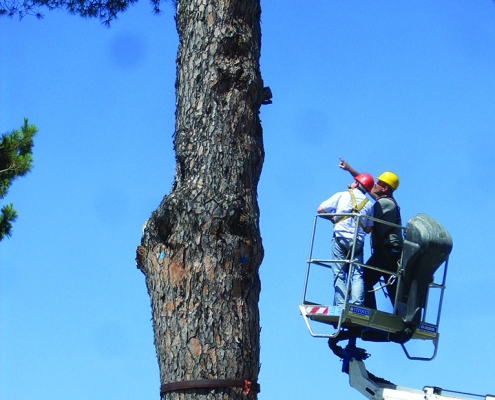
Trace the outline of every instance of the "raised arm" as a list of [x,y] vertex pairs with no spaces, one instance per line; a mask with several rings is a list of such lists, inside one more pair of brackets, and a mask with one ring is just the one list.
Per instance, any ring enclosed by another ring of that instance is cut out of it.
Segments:
[[359,173],[359,172],[352,168],[343,158],[339,156],[339,159],[340,161],[338,166],[342,169],[349,172],[353,177],[355,177],[360,174]]
[[[353,177],[355,177],[360,174],[360,173],[351,167],[343,158],[339,156],[339,159],[340,161],[338,166],[342,169],[349,172]],[[371,190],[369,193],[372,198],[377,199],[377,195],[375,194],[374,190]]]

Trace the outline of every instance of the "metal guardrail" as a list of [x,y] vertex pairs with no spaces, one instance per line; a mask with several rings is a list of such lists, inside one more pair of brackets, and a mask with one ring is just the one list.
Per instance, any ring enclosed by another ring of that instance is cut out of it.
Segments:
[[[371,266],[357,262],[354,252],[355,246],[353,246],[351,252],[345,260],[326,258],[313,258],[314,245],[318,219],[330,220],[334,217],[346,216],[355,219],[355,229],[353,237],[353,243],[356,243],[359,224],[362,219],[366,219],[400,229],[404,231],[406,227],[395,224],[372,217],[354,213],[323,213],[315,215],[314,219],[309,251],[303,290],[301,311],[311,335],[315,337],[336,338],[342,329],[345,322],[350,320],[349,292],[350,292],[351,279],[347,279],[347,289],[345,295],[344,306],[341,311],[337,321],[334,325],[335,331],[330,334],[321,334],[313,332],[309,323],[308,318],[303,312],[303,306],[308,305],[319,305],[316,303],[312,302],[307,299],[307,295],[309,278],[312,266],[316,266],[326,268],[331,268],[331,263],[345,263],[349,265],[348,277],[352,276],[352,269],[358,266],[382,272],[396,277],[398,289],[394,303],[393,315],[377,310],[377,314],[373,311],[373,316],[377,315],[386,321],[386,316],[380,315],[383,314],[390,316],[389,320],[392,326],[397,326],[396,320],[401,319],[397,297],[399,293],[399,288],[402,282],[402,256],[396,272],[391,271]],[[424,310],[422,314],[421,321],[427,328],[434,327],[436,333],[439,325],[448,264],[448,258],[445,262],[443,275],[440,283],[432,282],[429,287]],[[427,312],[429,289],[440,289],[438,308],[436,311],[436,319],[434,324],[428,323],[425,320]],[[405,353],[408,358],[418,360],[429,360],[434,358],[436,354],[439,336],[436,334],[431,336],[435,347],[433,356],[429,358],[411,356],[404,345],[405,344],[401,344]],[[429,337],[426,335],[418,335],[422,340]],[[359,324],[359,320],[352,319],[354,324]],[[363,326],[370,326],[369,324],[363,323]]]

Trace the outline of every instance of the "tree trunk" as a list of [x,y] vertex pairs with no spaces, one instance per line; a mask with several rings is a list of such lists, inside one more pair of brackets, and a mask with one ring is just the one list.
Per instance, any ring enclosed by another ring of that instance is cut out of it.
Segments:
[[[176,123],[174,141],[176,156],[176,175],[172,189],[145,225],[142,241],[137,251],[137,264],[144,274],[151,301],[155,342],[162,386],[161,399],[256,399],[256,385],[259,369],[259,316],[258,305],[260,286],[258,270],[264,256],[259,229],[259,211],[257,201],[257,188],[264,156],[259,110],[262,100],[263,87],[259,67],[261,37],[259,0],[179,0],[177,4],[176,22],[179,35],[176,89]],[[229,387],[227,380],[252,381],[251,391]],[[188,389],[184,382],[196,387]]]

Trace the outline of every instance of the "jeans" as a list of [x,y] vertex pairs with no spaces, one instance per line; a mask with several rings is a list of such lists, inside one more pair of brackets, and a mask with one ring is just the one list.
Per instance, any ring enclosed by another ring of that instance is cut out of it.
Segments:
[[[335,289],[334,302],[334,306],[343,306],[347,289],[347,280],[349,273],[349,264],[341,262],[330,263],[334,274],[334,285]],[[352,264],[350,276],[350,293],[349,302],[353,304],[360,305],[364,304],[364,284],[363,273],[364,267]],[[334,237],[332,240],[332,259],[339,260],[350,259],[353,239],[339,238]],[[363,242],[357,241],[354,256],[355,262],[363,263]]]

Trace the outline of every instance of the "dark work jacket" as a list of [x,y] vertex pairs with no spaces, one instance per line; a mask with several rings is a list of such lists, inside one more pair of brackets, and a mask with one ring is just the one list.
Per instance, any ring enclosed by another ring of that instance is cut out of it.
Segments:
[[[371,235],[372,247],[377,250],[381,247],[380,242],[383,242],[384,246],[388,247],[392,246],[398,248],[402,248],[403,242],[403,234],[401,229],[392,227],[388,225],[382,224],[375,221],[374,224]],[[401,225],[400,209],[392,197],[379,197],[374,205],[374,217],[394,224]]]

